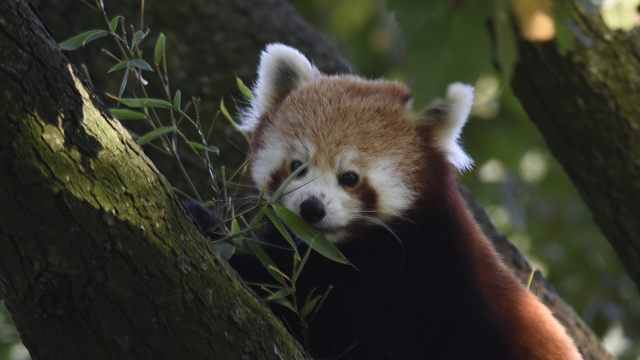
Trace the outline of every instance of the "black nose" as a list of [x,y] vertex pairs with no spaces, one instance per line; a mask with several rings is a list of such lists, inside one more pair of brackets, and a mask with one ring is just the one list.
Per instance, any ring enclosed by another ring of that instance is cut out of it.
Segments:
[[323,219],[325,215],[325,210],[323,204],[319,200],[314,197],[310,197],[301,203],[300,208],[300,216],[305,220],[310,223],[314,223],[319,221]]

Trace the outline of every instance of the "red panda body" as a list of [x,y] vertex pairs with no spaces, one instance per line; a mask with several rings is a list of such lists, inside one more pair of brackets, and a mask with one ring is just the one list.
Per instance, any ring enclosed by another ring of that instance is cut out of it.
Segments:
[[[462,84],[450,84],[445,99],[417,115],[407,107],[411,97],[407,88],[398,83],[365,80],[354,76],[325,77],[314,68],[302,54],[284,45],[275,44],[267,47],[262,56],[255,100],[245,116],[243,128],[252,134],[250,173],[255,186],[260,187],[265,180],[268,196],[301,164],[311,160],[310,164],[289,186],[281,202],[304,218],[338,246],[343,253],[358,269],[335,263],[316,254],[312,255],[298,283],[298,293],[305,294],[314,286],[321,292],[331,283],[334,288],[310,326],[311,353],[318,358],[334,357],[352,347],[341,359],[516,359],[521,360],[582,359],[573,342],[544,305],[530,293],[503,263],[472,217],[457,188],[456,170],[469,167],[472,162],[456,142],[471,107],[473,88]],[[267,247],[272,258],[283,268],[290,266],[290,254]],[[284,241],[275,229],[266,229],[264,241],[280,244]],[[234,264],[248,280],[259,280],[239,260]],[[274,311],[293,325],[298,324],[289,311],[275,307]]]

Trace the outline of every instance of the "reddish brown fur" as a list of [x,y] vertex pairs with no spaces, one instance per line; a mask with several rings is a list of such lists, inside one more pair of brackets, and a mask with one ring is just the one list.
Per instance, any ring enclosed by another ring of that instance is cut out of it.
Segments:
[[[354,163],[371,164],[382,158],[392,159],[405,174],[416,194],[414,210],[421,211],[426,208],[452,212],[460,232],[459,252],[469,259],[475,282],[487,299],[496,321],[509,338],[514,353],[524,360],[581,359],[572,341],[547,309],[535,296],[525,289],[510,269],[505,266],[474,220],[456,187],[455,171],[440,149],[433,146],[437,123],[416,121],[416,115],[404,108],[411,94],[404,86],[396,83],[368,81],[351,76],[322,78],[290,93],[279,102],[279,106],[264,114],[252,137],[251,150],[255,153],[264,146],[264,138],[276,134],[287,142],[302,138],[314,140],[315,150],[314,166],[332,171],[336,168],[336,157],[346,149],[355,149],[359,154]],[[358,195],[367,210],[378,210],[376,191],[364,177],[356,187],[344,190]],[[290,172],[289,164],[284,163],[270,176],[269,189],[275,190]],[[409,210],[407,216],[415,216]]]

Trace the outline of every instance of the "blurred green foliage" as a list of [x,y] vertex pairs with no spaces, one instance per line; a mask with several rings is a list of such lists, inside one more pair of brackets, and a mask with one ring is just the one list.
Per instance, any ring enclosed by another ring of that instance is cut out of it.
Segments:
[[[611,351],[621,359],[637,359],[640,354],[640,298],[635,284],[631,281],[610,245],[592,221],[592,217],[573,185],[549,151],[540,133],[529,119],[508,85],[517,58],[516,37],[508,15],[507,0],[487,1],[437,1],[389,0],[386,4],[380,0],[357,0],[359,9],[336,0],[291,0],[295,7],[315,26],[324,32],[333,43],[365,76],[397,79],[412,87],[415,99],[414,104],[417,111],[437,97],[442,97],[449,83],[457,81],[476,84],[476,104],[462,137],[466,149],[476,163],[474,170],[461,175],[461,180],[484,205],[498,227],[555,286],[563,298],[568,301],[599,336],[604,337]],[[564,49],[570,45],[572,35],[558,12],[556,21]],[[391,43],[383,47],[375,39],[390,39]]]

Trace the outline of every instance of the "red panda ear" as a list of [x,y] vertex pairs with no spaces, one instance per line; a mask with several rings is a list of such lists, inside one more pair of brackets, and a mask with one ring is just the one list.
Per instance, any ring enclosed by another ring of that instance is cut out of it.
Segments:
[[278,106],[290,92],[314,80],[322,75],[309,61],[304,55],[294,48],[278,43],[267,45],[261,56],[258,71],[258,78],[253,91],[255,98],[241,125],[242,130],[250,132],[255,129],[259,121],[260,116],[270,109]]
[[419,120],[433,123],[436,128],[437,146],[446,154],[449,161],[460,171],[468,170],[473,166],[473,161],[465,152],[459,143],[459,138],[463,127],[466,122],[473,103],[473,94],[474,90],[472,86],[460,83],[453,83],[448,86],[445,100],[437,100],[426,109],[419,114]]

